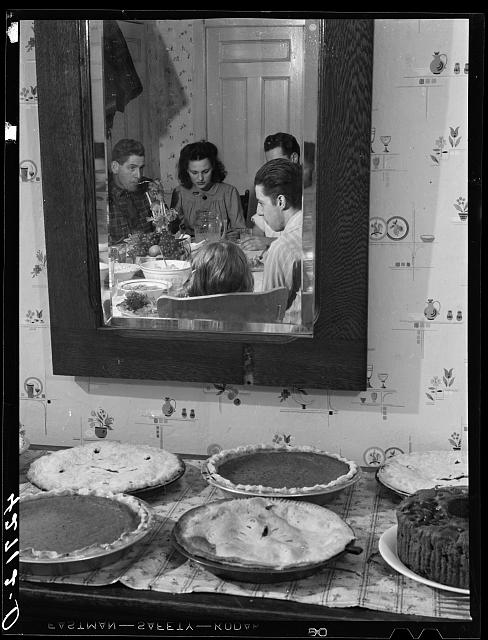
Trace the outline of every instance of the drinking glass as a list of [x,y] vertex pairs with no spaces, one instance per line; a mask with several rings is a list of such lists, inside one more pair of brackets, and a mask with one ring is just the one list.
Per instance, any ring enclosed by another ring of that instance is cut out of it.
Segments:
[[197,217],[195,227],[195,242],[198,243],[204,240],[210,242],[220,240],[222,236],[222,222],[218,213],[205,210],[199,210],[197,213]]
[[373,370],[373,365],[368,364],[367,367],[367,384],[368,388],[372,388],[371,382],[370,381],[372,376]]
[[385,153],[389,152],[388,147],[389,144],[391,140],[391,136],[387,135],[388,136],[381,136],[380,139],[381,141],[384,145],[384,153]]
[[388,377],[388,374],[386,373],[379,373],[377,374],[379,379],[382,383],[382,388],[386,388],[386,387],[385,383]]

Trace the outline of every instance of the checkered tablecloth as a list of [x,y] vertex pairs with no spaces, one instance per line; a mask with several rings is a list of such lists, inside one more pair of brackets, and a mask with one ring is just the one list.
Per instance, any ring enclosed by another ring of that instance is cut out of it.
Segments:
[[[77,584],[97,586],[119,582],[133,589],[158,591],[177,594],[199,592],[279,599],[331,607],[360,607],[392,613],[465,620],[470,620],[469,596],[430,587],[397,572],[384,561],[378,550],[378,540],[382,533],[396,523],[395,510],[398,500],[392,493],[378,484],[373,473],[364,472],[359,482],[340,493],[325,506],[340,515],[355,531],[357,545],[364,549],[360,555],[346,554],[309,577],[283,583],[257,584],[223,580],[182,556],[172,548],[170,541],[171,529],[183,513],[196,506],[224,497],[219,490],[206,484],[201,474],[201,461],[186,459],[186,472],[180,480],[146,499],[156,513],[156,524],[152,532],[140,543],[132,548],[122,560],[98,570],[66,576],[52,577],[21,575],[21,579],[38,582]],[[39,490],[24,481],[21,485],[20,495]]]

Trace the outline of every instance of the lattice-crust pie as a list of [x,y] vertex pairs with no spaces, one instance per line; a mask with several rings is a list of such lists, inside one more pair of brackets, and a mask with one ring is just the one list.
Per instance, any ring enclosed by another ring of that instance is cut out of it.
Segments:
[[258,444],[224,450],[210,457],[207,461],[207,473],[220,487],[266,494],[303,494],[332,489],[352,480],[358,471],[357,464],[334,453],[329,453],[310,446],[298,446]]
[[20,526],[20,557],[22,561],[51,559],[55,560],[64,559],[71,560],[88,558],[110,551],[116,551],[129,545],[146,533],[151,524],[151,513],[143,502],[131,496],[84,490],[78,492],[67,490],[56,490],[26,496],[20,500],[19,514]]
[[98,443],[92,443],[57,451],[37,459],[31,464],[27,476],[32,483],[45,490],[58,489],[79,489],[83,488],[100,489],[116,493],[136,490],[164,484],[181,474],[184,466],[179,457],[167,451],[146,445],[134,445],[106,441]]
[[386,461],[378,470],[378,480],[399,491],[410,494],[422,489],[433,488],[437,486],[460,486],[468,484],[468,470],[466,454],[460,451],[451,450],[447,451],[435,450],[431,451],[396,455]]
[[343,551],[348,543],[355,539],[354,532],[336,513],[324,507],[307,502],[273,498],[253,497],[212,502],[186,512],[175,526],[175,537],[177,542],[192,554],[209,560],[239,566],[250,566],[258,568],[289,569],[325,561]]

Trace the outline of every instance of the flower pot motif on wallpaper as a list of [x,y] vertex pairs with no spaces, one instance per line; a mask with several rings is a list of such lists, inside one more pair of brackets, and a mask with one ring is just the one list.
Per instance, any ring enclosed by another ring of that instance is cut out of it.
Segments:
[[34,310],[30,309],[26,312],[26,314],[25,318],[26,322],[33,324],[39,323],[40,324],[44,323],[43,315],[43,311],[42,309],[38,310],[38,309]]
[[453,368],[449,369],[444,368],[444,372],[443,377],[435,376],[431,379],[430,384],[426,393],[427,398],[433,402],[440,399],[444,399],[444,392],[450,390],[454,382],[455,378],[453,375]]
[[239,406],[242,402],[240,398],[238,397],[239,391],[236,387],[229,385],[226,383],[220,384],[214,383],[214,387],[218,390],[217,391],[216,395],[219,396],[225,393],[228,399],[232,401],[234,405]]
[[31,272],[32,278],[36,277],[45,270],[47,262],[47,257],[42,250],[38,250],[36,253],[37,260],[37,264],[35,264]]
[[20,91],[19,99],[20,97],[20,103],[37,103],[38,99],[37,92],[37,86],[28,85],[30,86],[24,86]]
[[273,437],[272,442],[276,444],[280,444],[290,445],[290,447],[293,443],[294,438],[295,437],[290,434],[280,434],[276,433]]
[[457,432],[453,432],[448,440],[451,445],[452,445],[454,451],[455,450],[460,450],[461,448],[462,438],[461,434]]
[[96,436],[100,438],[106,438],[108,431],[113,429],[112,425],[114,421],[114,418],[110,416],[103,408],[99,408],[91,411],[91,417],[88,418],[88,422],[91,428],[93,428]]
[[430,157],[435,164],[439,165],[442,160],[448,159],[449,155],[449,150],[445,148],[447,143],[445,137],[441,136],[435,141],[433,149],[434,154],[431,154]]
[[461,221],[465,221],[467,219],[468,215],[468,204],[467,200],[463,197],[459,196],[453,205],[454,207],[458,212],[459,217]]

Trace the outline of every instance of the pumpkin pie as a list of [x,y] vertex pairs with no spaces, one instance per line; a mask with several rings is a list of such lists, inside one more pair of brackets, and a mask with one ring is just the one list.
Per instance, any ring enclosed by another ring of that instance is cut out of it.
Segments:
[[80,491],[60,490],[28,495],[21,499],[19,509],[20,561],[53,560],[65,559],[70,560],[88,558],[125,548],[145,535],[151,526],[152,518],[148,507],[136,497],[119,494],[110,494],[94,491]]
[[259,444],[239,447],[222,451],[213,455],[207,460],[206,471],[209,477],[221,488],[262,494],[295,495],[314,494],[320,491],[327,491],[338,488],[350,482],[358,472],[357,464],[335,453],[329,453],[310,446],[296,446]]

